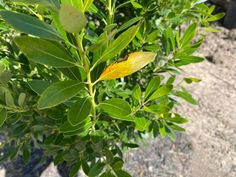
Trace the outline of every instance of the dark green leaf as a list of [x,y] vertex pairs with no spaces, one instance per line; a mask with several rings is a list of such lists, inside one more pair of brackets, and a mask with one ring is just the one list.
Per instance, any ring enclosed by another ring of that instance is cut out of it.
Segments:
[[31,80],[33,81],[29,81],[28,84],[32,90],[38,94],[39,95],[41,95],[45,89],[49,87],[51,84],[49,81],[41,80]]
[[23,37],[16,37],[15,41],[23,53],[31,60],[37,63],[43,64],[54,67],[59,68],[63,68],[72,67],[76,65],[76,62],[71,56],[64,48],[64,47],[57,42],[50,41],[48,40],[30,37],[26,36],[21,36]]
[[88,174],[89,177],[97,177],[102,171],[105,165],[104,163],[98,162],[94,164],[91,168]]
[[7,113],[6,109],[0,108],[0,127],[2,127],[4,123],[7,118]]
[[116,170],[115,172],[117,176],[118,177],[133,177],[125,171],[121,170]]
[[84,84],[77,81],[60,81],[49,86],[42,94],[38,102],[38,109],[44,109],[56,106],[68,100],[79,93],[84,87]]
[[43,38],[53,40],[61,41],[62,39],[62,38],[53,27],[39,20],[38,19],[28,15],[22,14],[17,13],[9,11],[0,11],[0,14],[4,20],[5,20],[16,29],[28,34],[29,34]]
[[90,114],[91,108],[92,107],[90,98],[86,97],[88,98],[79,98],[75,104],[71,107],[68,113],[68,121],[74,126],[78,125],[79,124],[85,120],[88,116]]
[[24,145],[23,148],[23,158],[25,163],[29,162],[30,157],[30,153],[29,149],[27,145]]
[[79,171],[81,165],[79,161],[77,164],[76,162],[75,166],[74,164],[70,170],[69,177],[74,177],[78,175],[78,171]]
[[124,162],[121,158],[117,157],[115,157],[112,165],[111,165],[114,170],[119,170],[123,168]]

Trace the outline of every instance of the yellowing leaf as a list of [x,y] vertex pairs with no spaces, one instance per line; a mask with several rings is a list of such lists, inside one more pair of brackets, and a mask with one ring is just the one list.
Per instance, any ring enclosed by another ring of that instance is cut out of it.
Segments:
[[148,64],[154,60],[156,56],[156,54],[152,52],[135,52],[130,54],[129,53],[128,59],[124,61],[116,63],[108,67],[101,75],[99,79],[100,80],[110,80],[119,78],[127,76],[132,74],[141,69]]

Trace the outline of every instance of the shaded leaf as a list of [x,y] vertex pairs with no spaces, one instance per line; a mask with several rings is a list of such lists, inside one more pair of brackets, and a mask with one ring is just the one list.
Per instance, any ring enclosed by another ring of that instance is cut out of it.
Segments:
[[91,106],[91,101],[89,97],[85,98],[79,98],[75,104],[71,107],[68,113],[68,121],[74,126],[78,125],[79,124],[85,120],[88,116],[90,113],[92,105]]
[[2,127],[4,123],[7,118],[7,113],[6,109],[2,108],[0,108],[0,127]]
[[0,11],[0,14],[4,20],[5,20],[14,28],[28,34],[34,35],[43,38],[53,40],[58,40],[58,41],[62,40],[62,38],[52,26],[41,21],[34,17],[27,15],[13,12],[9,11]]
[[36,38],[25,36],[21,36],[23,37],[16,37],[15,41],[21,50],[28,58],[34,62],[58,68],[61,68],[72,67],[76,65],[75,61],[71,56],[64,48],[60,43],[55,42],[43,39]]
[[51,85],[52,84],[48,81],[42,80],[31,80],[33,81],[29,81],[28,84],[32,90],[38,94],[39,95],[41,95],[45,89]]
[[42,94],[38,102],[38,109],[44,109],[48,108],[53,107],[64,102],[68,100],[79,93],[84,87],[84,84],[77,81],[60,81],[49,86]]

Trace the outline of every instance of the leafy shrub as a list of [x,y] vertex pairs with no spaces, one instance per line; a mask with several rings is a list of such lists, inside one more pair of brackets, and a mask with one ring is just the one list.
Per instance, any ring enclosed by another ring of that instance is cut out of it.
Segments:
[[7,138],[2,144],[5,153],[0,157],[2,161],[21,155],[27,163],[29,159],[31,147],[43,149],[45,156],[52,157],[55,165],[65,162],[70,169],[70,176],[74,176],[81,167],[87,176],[114,176],[121,177],[130,176],[123,168],[122,151],[126,148],[138,148],[138,141],[148,135],[166,137],[175,140],[175,131],[184,131],[180,124],[186,123],[187,119],[175,112],[174,108],[182,98],[193,105],[198,103],[184,87],[185,83],[200,82],[197,78],[187,78],[181,79],[182,66],[203,61],[202,57],[194,56],[194,52],[198,49],[204,40],[204,31],[216,32],[216,29],[208,27],[209,23],[221,18],[223,14],[212,15],[214,8],[206,5],[203,0],[133,0],[127,1],[113,0],[12,0],[7,2],[0,1],[1,9],[0,14],[2,18],[0,29],[1,35],[0,82],[0,117],[1,133]]

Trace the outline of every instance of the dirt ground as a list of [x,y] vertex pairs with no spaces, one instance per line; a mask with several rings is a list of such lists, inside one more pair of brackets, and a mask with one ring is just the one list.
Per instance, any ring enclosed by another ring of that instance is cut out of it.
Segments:
[[199,106],[194,106],[184,103],[177,110],[191,121],[185,126],[187,130],[186,134],[179,135],[176,143],[166,140],[157,139],[148,141],[141,149],[132,151],[126,155],[127,169],[131,172],[134,177],[236,177],[236,30],[231,31],[219,27],[220,33],[208,35],[205,43],[197,54],[208,58],[205,62],[185,67],[186,75],[201,78],[203,82],[189,86],[189,89],[199,101]]
[[[177,109],[183,116],[189,118],[190,122],[186,126],[187,132],[183,134],[179,134],[175,143],[171,142],[170,140],[164,139],[147,140],[145,145],[141,145],[141,149],[133,150],[126,154],[125,158],[126,162],[126,169],[131,173],[133,177],[235,177],[236,175],[236,84],[236,30],[229,30],[219,27],[220,33],[208,35],[205,43],[197,54],[208,58],[205,62],[185,67],[186,75],[189,76],[201,78],[203,82],[188,86],[189,90],[199,101],[199,106],[194,106],[184,103]],[[51,164],[40,177],[59,177],[55,168]],[[4,177],[4,170],[0,170],[0,177]]]

